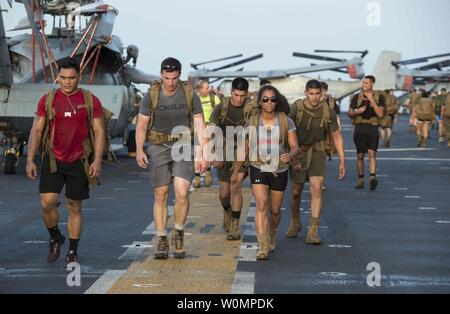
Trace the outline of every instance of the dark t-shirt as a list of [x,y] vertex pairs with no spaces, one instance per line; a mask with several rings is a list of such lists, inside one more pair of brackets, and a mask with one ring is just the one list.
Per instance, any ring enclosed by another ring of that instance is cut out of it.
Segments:
[[229,98],[224,101],[228,101],[228,109],[227,116],[223,124],[221,120],[221,115],[222,109],[224,105],[222,103],[215,107],[210,117],[210,122],[220,127],[225,135],[226,127],[229,126],[237,126],[238,124],[243,126],[245,122],[244,119],[244,109],[245,105],[237,107],[232,105]]
[[[180,87],[175,95],[169,96],[164,95],[163,90],[160,91],[158,103],[154,116],[154,121],[152,129],[161,133],[170,134],[175,127],[180,126],[190,126],[189,115],[189,109],[183,88]],[[144,97],[140,109],[140,113],[147,116],[150,116],[151,99],[149,93],[147,92]],[[202,104],[198,95],[194,93],[193,102],[193,115],[203,112]]]
[[[370,102],[366,97],[365,95],[362,102],[361,107],[366,106],[366,108],[365,112],[360,115],[363,119],[367,119],[367,120],[377,116],[373,107],[371,107]],[[354,128],[357,130],[363,130],[372,131],[373,129],[377,129],[378,127],[368,124],[359,124]],[[351,101],[350,107],[354,110],[356,110],[358,101],[359,93],[355,95],[354,95]],[[379,97],[378,106],[384,108],[385,106],[385,100],[384,96],[380,95]]]
[[[327,126],[325,125],[322,129],[320,126],[322,120],[323,114],[323,109],[320,104],[316,109],[305,106],[305,111],[302,119],[299,126],[297,124],[297,134],[299,145],[311,145],[315,143],[320,142],[326,139]],[[340,129],[339,128],[336,114],[334,110],[330,109],[330,132],[333,133]],[[297,109],[295,104],[293,104],[290,109],[290,116],[295,122],[296,120]],[[310,126],[308,131],[308,126],[311,116],[308,112],[312,113],[313,115]]]

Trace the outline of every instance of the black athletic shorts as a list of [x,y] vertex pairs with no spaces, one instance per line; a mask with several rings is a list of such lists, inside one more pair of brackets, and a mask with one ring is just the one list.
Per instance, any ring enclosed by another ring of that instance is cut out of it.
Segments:
[[55,193],[60,194],[65,184],[65,195],[68,199],[75,200],[82,200],[89,199],[89,184],[82,161],[78,160],[72,163],[65,163],[57,162],[57,173],[50,173],[50,165],[49,158],[45,158],[42,167],[39,186],[39,191],[41,194],[50,193]]
[[269,186],[271,190],[283,192],[285,191],[288,183],[288,171],[283,172],[279,173],[275,176],[272,172],[263,172],[259,169],[252,166],[250,166],[250,178],[251,184],[260,184]]
[[353,138],[358,154],[363,154],[368,153],[368,150],[372,150],[377,151],[378,147],[379,139],[379,132],[378,127],[367,125],[356,125]]

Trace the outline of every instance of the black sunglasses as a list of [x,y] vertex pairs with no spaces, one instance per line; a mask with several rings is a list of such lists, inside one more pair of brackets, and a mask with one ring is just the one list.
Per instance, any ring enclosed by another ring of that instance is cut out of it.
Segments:
[[163,71],[169,72],[178,71],[180,70],[178,66],[174,65],[165,65],[160,69]]
[[262,97],[261,101],[263,102],[261,103],[266,103],[270,100],[273,103],[277,103],[277,98],[275,97]]

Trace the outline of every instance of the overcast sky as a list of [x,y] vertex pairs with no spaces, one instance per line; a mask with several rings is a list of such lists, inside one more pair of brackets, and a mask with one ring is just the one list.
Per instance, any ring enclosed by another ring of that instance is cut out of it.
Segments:
[[[394,50],[402,53],[404,59],[450,52],[450,0],[381,0],[377,1],[361,0],[220,0],[181,0],[159,1],[137,0],[110,0],[105,2],[118,9],[119,13],[113,33],[121,37],[125,45],[136,44],[140,49],[139,68],[147,72],[159,73],[159,65],[162,59],[168,56],[179,58],[184,67],[184,78],[189,70],[189,64],[240,53],[246,56],[264,52],[264,58],[245,65],[245,69],[258,70],[277,69],[310,64],[308,60],[291,57],[293,51],[311,52],[315,49],[342,49],[361,50],[368,49],[370,53],[365,59],[366,74],[371,71],[381,50]],[[14,2],[13,10],[3,15],[7,29],[13,28],[21,17],[25,16],[23,5]],[[322,78],[335,78],[334,74],[328,72],[321,74]],[[3,10],[7,7],[6,0],[0,0]],[[18,32],[8,32],[9,37]],[[378,6],[381,10],[377,20]]]

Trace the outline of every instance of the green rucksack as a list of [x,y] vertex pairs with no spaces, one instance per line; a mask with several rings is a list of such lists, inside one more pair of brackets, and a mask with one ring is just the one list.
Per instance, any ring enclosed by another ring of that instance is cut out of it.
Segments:
[[[326,138],[322,145],[316,145],[316,147],[322,147],[325,152],[331,161],[332,156],[337,153],[334,141],[330,131],[331,115],[330,111],[332,110],[326,102],[322,102],[322,109],[323,109],[320,127],[322,128],[326,126]],[[305,103],[306,99],[299,99],[292,105],[291,110],[295,110],[295,113],[291,112],[290,115],[294,120],[296,127],[299,127],[303,119],[305,113],[310,117],[308,123],[308,129],[311,124],[311,122],[314,117],[314,113],[305,108]]]

